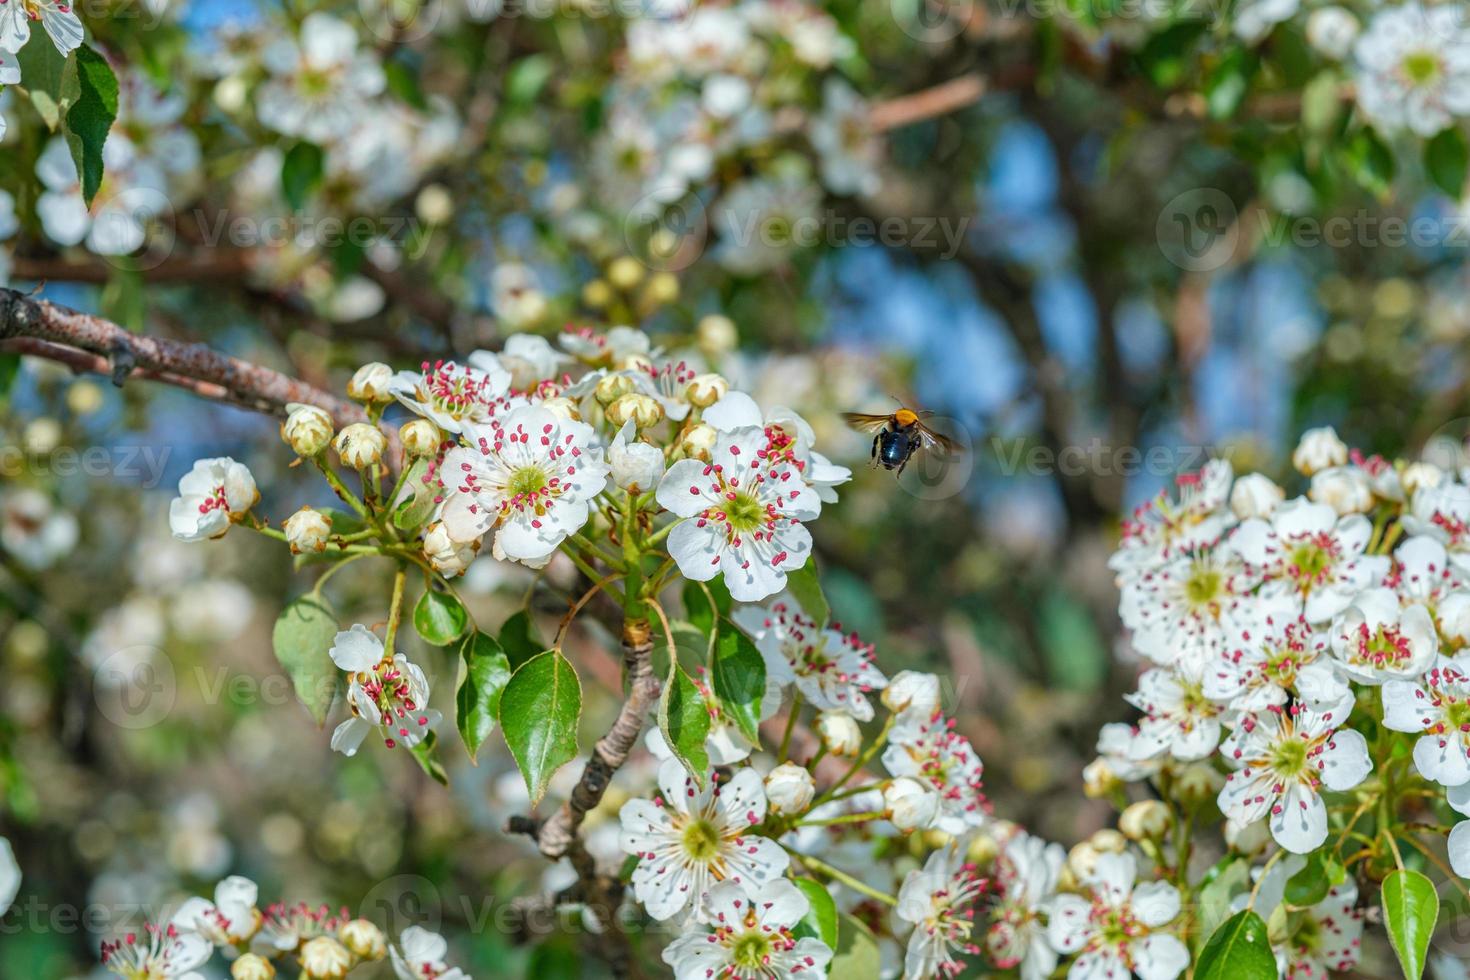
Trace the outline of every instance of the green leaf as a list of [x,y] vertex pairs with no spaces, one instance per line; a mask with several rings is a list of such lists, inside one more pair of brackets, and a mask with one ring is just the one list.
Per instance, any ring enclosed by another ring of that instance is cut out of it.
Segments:
[[1308,855],[1306,865],[1286,882],[1284,900],[1292,905],[1302,907],[1314,905],[1322,901],[1334,885],[1344,880],[1345,872],[1341,865],[1325,851],[1319,850]]
[[1248,893],[1251,887],[1250,866],[1248,861],[1238,856],[1232,856],[1224,859],[1213,867],[1203,879],[1199,892],[1201,936],[1210,936],[1228,918],[1231,901],[1238,895]]
[[[728,617],[732,601],[721,579],[715,579],[703,584],[692,581],[686,581],[683,590],[683,601],[688,621],[708,635],[713,634],[716,622],[721,618]],[[711,596],[715,605],[711,605]]]
[[435,756],[435,751],[437,744],[437,736],[433,731],[429,731],[423,740],[413,747],[410,751],[425,773],[437,782],[445,786],[449,785],[447,773]]
[[558,769],[575,757],[577,750],[577,731],[582,702],[580,683],[572,666],[559,651],[549,650],[529,660],[514,672],[501,697],[499,715],[503,735],[524,777],[533,806],[539,803],[551,778]]
[[307,595],[287,605],[274,624],[272,640],[276,657],[291,679],[297,697],[307,708],[319,727],[323,726],[340,679],[340,673],[328,654],[339,627],[335,615],[323,600]]
[[679,663],[677,657],[671,652],[670,669],[659,704],[658,724],[669,747],[689,772],[699,787],[704,787],[709,768],[709,760],[705,745],[710,727],[710,714],[703,695]]
[[78,90],[75,101],[66,112],[67,141],[79,174],[85,203],[90,207],[103,179],[103,147],[118,110],[119,86],[116,78],[106,60],[86,45],[76,49],[73,56]]
[[1243,47],[1236,47],[1229,50],[1206,79],[1205,93],[1207,112],[1212,119],[1224,120],[1234,115],[1244,100],[1250,88],[1250,83],[1258,64],[1256,57]]
[[1435,185],[1456,201],[1464,194],[1468,165],[1470,165],[1470,150],[1467,145],[1465,136],[1458,126],[1452,126],[1443,130],[1426,143],[1424,149],[1424,163],[1426,171]]
[[758,741],[761,702],[765,692],[766,673],[764,660],[750,639],[728,622],[722,621],[719,627],[711,669],[712,689],[725,711],[752,741]]
[[1275,959],[1268,940],[1266,923],[1254,911],[1247,909],[1232,916],[1211,935],[1200,954],[1194,973],[1195,980],[1276,980],[1278,974]]
[[428,588],[421,596],[413,611],[413,623],[416,631],[428,643],[438,646],[445,646],[455,641],[464,633],[468,618],[466,610],[454,596]]
[[555,72],[556,66],[551,58],[541,53],[522,58],[512,66],[507,76],[505,87],[507,101],[514,104],[525,104],[533,101]]
[[1377,195],[1386,195],[1391,188],[1395,172],[1395,165],[1392,153],[1371,127],[1364,127],[1351,137],[1344,152],[1344,160],[1350,173],[1361,186]]
[[22,72],[23,88],[49,129],[54,132],[59,128],[66,113],[75,102],[80,93],[74,60],[60,54],[54,45],[47,43],[25,44],[15,58]]
[[1161,88],[1172,88],[1182,81],[1196,60],[1193,55],[1193,49],[1197,41],[1207,30],[1208,24],[1200,19],[1177,22],[1149,38],[1140,51],[1138,56],[1141,67],[1155,85]]
[[501,697],[512,673],[508,657],[493,636],[476,631],[467,636],[460,648],[466,670],[456,695],[457,712],[456,717],[457,726],[472,762],[476,759],[477,753],[494,728],[498,716]]
[[434,488],[424,483],[424,477],[428,471],[429,461],[425,458],[420,458],[413,463],[403,481],[404,490],[406,494],[393,513],[393,524],[401,530],[412,531],[421,526],[434,510],[436,492]]
[[1390,942],[1398,958],[1406,980],[1420,980],[1425,969],[1428,947],[1439,915],[1439,898],[1431,880],[1419,872],[1399,869],[1387,876],[1382,885],[1381,901]]
[[821,627],[826,625],[830,617],[830,609],[821,586],[814,558],[810,558],[801,568],[789,573],[787,577],[787,587],[807,617],[814,621]]
[[541,641],[528,611],[522,610],[515,613],[504,622],[499,633],[499,640],[501,647],[508,656],[512,668],[516,669],[546,649],[547,645]]
[[844,913],[840,917],[841,924],[838,945],[828,971],[828,977],[856,980],[863,978],[877,977],[881,975],[881,955],[877,942],[869,928],[860,920],[849,914]]
[[282,164],[281,181],[283,196],[293,210],[301,210],[309,198],[322,181],[324,173],[324,154],[321,148],[312,143],[303,141],[295,143],[286,154]]
[[811,878],[793,878],[793,882],[807,898],[810,904],[809,910],[795,929],[798,934],[813,935],[830,948],[836,950],[838,938],[838,913],[833,898],[825,886]]

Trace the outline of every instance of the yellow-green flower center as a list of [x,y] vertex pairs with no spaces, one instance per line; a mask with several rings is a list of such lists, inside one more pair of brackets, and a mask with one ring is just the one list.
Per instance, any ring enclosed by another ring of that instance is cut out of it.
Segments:
[[709,862],[718,854],[721,838],[716,827],[706,819],[698,818],[685,825],[682,836],[682,845],[687,856],[698,862]]
[[1293,738],[1278,743],[1272,751],[1271,760],[1272,768],[1283,777],[1290,778],[1301,774],[1307,766],[1308,747],[1304,741]]
[[529,496],[537,494],[544,490],[547,484],[546,474],[541,467],[528,465],[519,468],[512,473],[507,489],[514,496]]
[[765,524],[766,512],[757,498],[753,495],[742,491],[736,493],[734,500],[729,501],[725,509],[726,516],[730,526],[737,534],[746,534],[756,530]]
[[773,949],[770,939],[757,932],[746,932],[737,939],[732,948],[732,959],[735,966],[747,970],[757,970],[764,966]]
[[1402,68],[1405,75],[1413,85],[1423,85],[1435,80],[1440,71],[1440,63],[1438,58],[1433,52],[1425,51],[1410,53],[1402,62]]

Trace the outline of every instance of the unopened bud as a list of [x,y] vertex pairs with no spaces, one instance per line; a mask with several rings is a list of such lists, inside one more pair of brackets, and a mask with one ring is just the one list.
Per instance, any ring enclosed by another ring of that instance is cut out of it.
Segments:
[[618,373],[606,375],[598,381],[594,390],[594,395],[599,404],[606,406],[610,405],[618,399],[625,395],[635,391],[635,385],[633,379],[626,375]]
[[584,285],[582,291],[582,302],[591,309],[601,309],[606,307],[614,300],[614,293],[606,281],[601,279],[593,279]]
[[334,433],[333,420],[327,412],[315,406],[294,403],[287,406],[288,417],[281,427],[282,438],[300,457],[309,458],[316,456],[330,444]]
[[1118,822],[1118,827],[1122,834],[1131,840],[1140,841],[1160,838],[1167,832],[1172,822],[1172,817],[1168,807],[1159,800],[1144,800],[1132,804],[1123,811]]
[[803,814],[811,803],[815,794],[814,782],[810,773],[803,767],[788,762],[776,767],[765,779],[765,787],[768,800],[776,812],[786,814]]
[[1083,773],[1084,787],[1084,794],[1091,798],[1101,798],[1109,796],[1116,790],[1122,787],[1123,783],[1116,775],[1109,763],[1104,758],[1098,758],[1084,767]]
[[1195,762],[1177,771],[1171,785],[1171,793],[1176,801],[1186,806],[1196,806],[1217,797],[1225,782],[1225,777],[1210,764],[1203,762]]
[[699,408],[707,408],[725,396],[729,390],[729,382],[719,374],[708,373],[695,376],[688,385],[686,396],[689,402]]
[[606,408],[607,419],[612,425],[620,427],[630,419],[639,430],[655,425],[664,418],[664,409],[658,401],[650,396],[639,393],[629,393],[620,397]]
[[916,830],[927,829],[938,815],[939,795],[912,778],[900,777],[890,781],[883,789],[885,815],[901,832],[908,833]]
[[284,530],[292,554],[311,553],[319,553],[324,551],[331,533],[331,517],[308,506],[304,506],[285,521]]
[[847,713],[838,711],[823,711],[818,714],[815,721],[816,731],[830,754],[842,757],[857,757],[863,740],[861,730],[855,719]]
[[1077,880],[1085,880],[1090,877],[1101,854],[1089,841],[1083,841],[1074,846],[1069,852],[1066,864],[1067,868]]
[[700,320],[696,329],[696,343],[702,353],[712,360],[732,351],[738,346],[738,331],[733,321],[722,315],[708,315]]
[[1100,853],[1112,853],[1119,854],[1127,850],[1127,839],[1119,832],[1110,828],[1105,828],[1097,831],[1088,839],[1088,843]]
[[230,969],[230,974],[233,980],[273,980],[276,973],[274,966],[266,959],[258,954],[250,953],[245,953],[235,960]]
[[580,421],[580,414],[574,401],[566,396],[556,396],[542,400],[540,406],[559,418],[572,421]]
[[411,457],[421,457],[435,455],[444,438],[443,433],[434,423],[426,419],[414,419],[404,424],[400,429],[400,438],[405,452]]
[[642,301],[647,307],[655,308],[673,303],[677,300],[680,294],[679,282],[676,276],[667,272],[661,272],[651,276],[642,293]]
[[459,542],[452,539],[443,521],[436,521],[426,529],[423,544],[424,552],[434,569],[446,578],[453,578],[464,572],[474,558],[480,542]]
[[688,428],[680,438],[678,449],[685,457],[709,461],[717,443],[719,434],[713,427],[703,423],[699,423]]
[[302,947],[300,953],[300,960],[304,977],[308,980],[340,980],[345,977],[352,961],[351,953],[339,942],[330,936],[318,936],[307,941]]
[[365,469],[379,463],[386,448],[386,438],[376,426],[365,423],[354,423],[343,428],[337,435],[333,445],[343,464],[354,469]]
[[897,713],[913,709],[917,714],[928,715],[938,709],[940,702],[940,679],[934,674],[905,670],[895,675],[881,695],[882,702],[890,711]]
[[374,961],[383,959],[387,954],[387,947],[384,935],[376,925],[364,919],[354,919],[344,924],[339,931],[339,937],[346,948],[360,959]]
[[380,362],[370,362],[357,370],[347,387],[348,396],[359,401],[370,403],[385,403],[393,399],[389,387],[394,375],[392,368]]
[[622,256],[612,262],[606,270],[606,278],[614,287],[625,292],[634,288],[643,280],[645,268],[635,259],[629,256]]

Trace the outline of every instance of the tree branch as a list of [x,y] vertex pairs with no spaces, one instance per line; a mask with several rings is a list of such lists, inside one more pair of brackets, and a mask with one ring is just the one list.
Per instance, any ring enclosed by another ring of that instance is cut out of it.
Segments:
[[131,377],[159,381],[187,389],[199,396],[281,416],[289,403],[312,404],[327,411],[339,426],[368,420],[361,406],[269,368],[214,351],[206,345],[133,334],[110,321],[28,296],[11,289],[0,288],[0,348],[58,361],[75,370],[109,376],[118,386]]
[[600,803],[614,774],[624,764],[642,731],[644,722],[660,695],[661,683],[652,673],[651,655],[653,646],[650,624],[646,619],[624,620],[622,642],[629,693],[612,728],[598,741],[577,785],[561,808],[539,827],[535,837],[542,853],[553,861],[565,855],[576,840],[577,831],[587,814]]
[[869,124],[875,132],[884,132],[943,115],[978,102],[987,90],[987,79],[977,72],[972,72],[924,90],[873,104],[869,112]]

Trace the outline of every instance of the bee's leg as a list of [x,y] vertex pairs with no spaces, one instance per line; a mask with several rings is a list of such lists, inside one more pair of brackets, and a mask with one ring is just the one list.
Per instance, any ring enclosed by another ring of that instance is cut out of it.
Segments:
[[876,465],[880,443],[882,436],[881,432],[873,438],[870,456],[870,465]]
[[896,477],[901,477],[908,463],[912,457],[914,453],[907,453],[898,468]]

